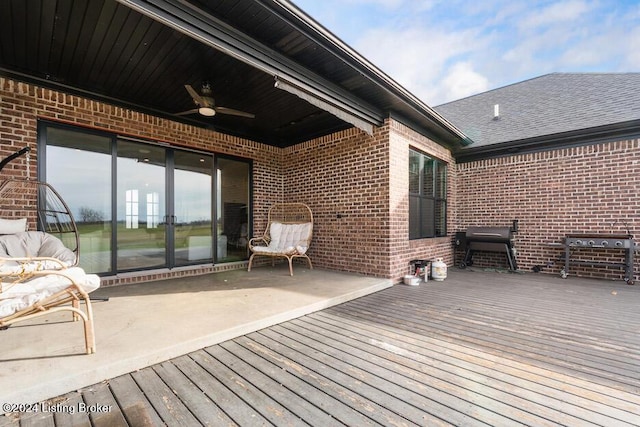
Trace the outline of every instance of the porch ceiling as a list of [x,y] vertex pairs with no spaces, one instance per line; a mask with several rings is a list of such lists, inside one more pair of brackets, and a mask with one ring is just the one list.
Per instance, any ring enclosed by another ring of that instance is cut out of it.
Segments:
[[[394,82],[288,2],[268,0],[247,1],[227,0],[118,0],[7,0],[0,2],[0,74],[204,127],[276,146],[286,146],[351,127],[346,117],[355,117],[373,125],[380,124],[385,117],[393,115],[443,144],[456,145],[465,142],[464,135],[430,108]],[[254,113],[254,119],[221,114],[208,118],[196,114],[181,116],[175,114],[194,108],[194,103],[183,85],[188,84],[199,90],[203,81],[210,82],[217,105]],[[274,86],[276,76],[325,102],[313,104]]]

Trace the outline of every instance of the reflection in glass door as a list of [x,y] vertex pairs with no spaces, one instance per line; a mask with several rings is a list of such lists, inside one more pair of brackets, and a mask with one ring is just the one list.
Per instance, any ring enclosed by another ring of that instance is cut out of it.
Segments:
[[174,177],[173,200],[174,211],[170,221],[173,226],[174,265],[180,265],[207,262],[211,262],[213,257],[212,222],[212,157],[196,153],[175,151],[173,173]]
[[166,161],[164,148],[129,141],[117,140],[117,262],[118,270],[128,270],[140,268],[159,267],[166,265],[166,217],[165,210],[166,204],[165,191]]
[[216,261],[223,262],[238,261],[248,259],[247,246],[250,231],[248,227],[249,221],[249,204],[250,194],[249,190],[250,172],[250,164],[246,162],[219,157],[216,164],[217,180],[216,196],[217,227],[217,254]]
[[79,234],[80,261],[79,265],[87,271],[105,273],[112,272],[112,217],[111,187],[112,175],[111,138],[86,132],[50,127],[44,132],[47,144],[44,180],[53,186],[61,195],[70,208],[75,219]]
[[251,162],[134,141],[103,132],[95,132],[44,123],[39,128],[40,137],[39,156],[39,177],[57,188],[73,212],[80,232],[80,263],[88,272],[100,274],[209,263],[247,260],[247,240],[250,235],[249,225]]

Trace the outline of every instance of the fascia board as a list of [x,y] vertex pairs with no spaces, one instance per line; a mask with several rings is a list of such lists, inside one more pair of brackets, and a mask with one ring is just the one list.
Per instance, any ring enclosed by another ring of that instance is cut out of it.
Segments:
[[597,144],[630,139],[636,139],[640,137],[640,119],[630,121],[548,135],[475,147],[470,147],[458,150],[454,153],[457,163],[463,163],[491,158],[503,157],[515,155]]

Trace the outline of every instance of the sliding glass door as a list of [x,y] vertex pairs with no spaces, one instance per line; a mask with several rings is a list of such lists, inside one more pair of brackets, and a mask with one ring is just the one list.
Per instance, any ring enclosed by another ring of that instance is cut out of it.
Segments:
[[117,145],[117,262],[118,270],[129,270],[156,267],[167,266],[167,218],[166,209],[167,205],[166,192],[166,150],[162,147],[128,141],[118,140]]
[[216,163],[217,181],[216,195],[217,243],[217,262],[237,261],[247,259],[247,247],[249,235],[248,225],[249,221],[249,202],[250,196],[249,192],[250,168],[247,162],[218,157]]
[[178,266],[212,261],[213,255],[212,220],[212,180],[213,156],[184,151],[169,150],[163,147],[118,140],[118,147],[118,257],[118,270],[126,270],[167,266]]
[[42,124],[40,130],[39,167],[40,179],[53,185],[69,205],[77,221],[80,234],[80,265],[90,272],[108,274],[119,272],[241,260],[247,259],[247,240],[249,236],[250,162],[141,142],[97,132],[93,133],[70,127]]
[[173,228],[174,265],[181,265],[206,262],[211,262],[213,254],[212,219],[212,181],[213,161],[212,157],[190,152],[175,152],[173,172],[173,200],[174,212],[169,221]]
[[60,193],[70,208],[76,221],[80,237],[80,266],[91,272],[114,273],[112,258],[112,184],[112,138],[101,135],[51,127],[43,130],[40,135],[46,142],[46,177],[40,179],[49,183]]

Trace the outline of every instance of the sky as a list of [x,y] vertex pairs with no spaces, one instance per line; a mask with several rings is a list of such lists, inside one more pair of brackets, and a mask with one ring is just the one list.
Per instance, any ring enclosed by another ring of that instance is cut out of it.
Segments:
[[434,106],[553,72],[640,72],[640,0],[417,0],[291,0],[295,5],[401,85],[430,106]]

